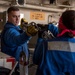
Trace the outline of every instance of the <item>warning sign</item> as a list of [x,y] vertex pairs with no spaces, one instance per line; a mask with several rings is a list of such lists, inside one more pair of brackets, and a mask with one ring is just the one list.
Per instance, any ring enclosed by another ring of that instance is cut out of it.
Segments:
[[45,20],[45,13],[41,12],[30,12],[30,19],[33,20]]

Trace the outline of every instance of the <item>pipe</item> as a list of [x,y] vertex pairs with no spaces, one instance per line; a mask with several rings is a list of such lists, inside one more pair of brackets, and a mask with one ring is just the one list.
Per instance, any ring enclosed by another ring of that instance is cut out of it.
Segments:
[[63,9],[54,8],[41,6],[29,5],[30,4],[25,4],[23,5],[16,5],[14,6],[25,8],[38,10],[47,11],[60,12],[64,12],[66,9],[65,8]]
[[52,15],[48,15],[48,24],[52,22]]

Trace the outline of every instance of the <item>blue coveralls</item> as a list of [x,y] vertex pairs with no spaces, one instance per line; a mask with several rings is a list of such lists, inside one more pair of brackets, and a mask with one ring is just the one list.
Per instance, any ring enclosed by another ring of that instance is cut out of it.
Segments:
[[26,33],[21,30],[19,26],[16,26],[11,23],[7,22],[4,27],[4,29],[1,35],[2,39],[1,37],[1,51],[11,56],[15,57],[18,62],[19,60],[20,52],[23,50],[25,53],[27,58],[28,56],[28,47],[27,42],[30,38],[30,37],[26,35]]
[[36,75],[66,75],[66,73],[69,73],[67,75],[75,75],[75,38],[71,38],[63,36],[64,37],[60,37],[54,38],[50,40],[45,40],[41,38],[38,39],[36,47],[34,53],[33,60],[34,64],[38,65],[38,66],[37,70]]

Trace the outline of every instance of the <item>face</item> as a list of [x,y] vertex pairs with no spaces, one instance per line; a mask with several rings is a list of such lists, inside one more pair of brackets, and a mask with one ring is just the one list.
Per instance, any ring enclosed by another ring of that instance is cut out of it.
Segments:
[[20,12],[18,11],[11,11],[8,15],[8,22],[9,22],[15,25],[16,26],[18,26],[20,19]]

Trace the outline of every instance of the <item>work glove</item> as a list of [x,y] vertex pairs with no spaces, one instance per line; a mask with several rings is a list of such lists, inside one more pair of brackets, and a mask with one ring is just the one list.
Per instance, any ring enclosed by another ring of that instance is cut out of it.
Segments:
[[37,24],[38,28],[39,28],[38,35],[39,38],[43,38],[44,31],[48,31],[48,25],[41,24]]
[[21,21],[20,26],[23,31],[26,31],[28,24],[27,20],[24,18],[22,18]]
[[38,30],[38,29],[35,22],[31,22],[27,27],[26,34],[29,36],[35,36],[37,34]]
[[38,33],[38,37],[41,38],[46,39],[46,40],[54,38],[54,36],[50,31],[48,28],[49,25],[44,24],[46,25],[41,24],[37,24],[39,29]]

